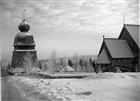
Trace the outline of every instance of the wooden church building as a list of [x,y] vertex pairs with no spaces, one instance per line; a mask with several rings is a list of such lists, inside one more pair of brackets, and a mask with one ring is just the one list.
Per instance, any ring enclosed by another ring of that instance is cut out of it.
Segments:
[[139,25],[134,25],[124,24],[124,25],[120,34],[118,38],[104,38],[103,36],[103,41],[101,47],[96,61],[95,62],[96,67],[96,71],[97,73],[100,69],[103,72],[116,72],[116,68],[118,68],[123,72],[133,72],[140,71],[139,68],[139,53],[140,49],[139,40]]
[[31,59],[32,62],[37,62],[37,56],[35,48],[35,44],[33,36],[30,32],[29,34],[30,26],[25,20],[24,18],[23,21],[19,24],[18,28],[20,31],[16,36],[14,40],[14,45],[13,43],[14,49],[11,63],[11,67],[15,68],[19,67],[23,67],[22,66],[24,63],[24,59],[25,55],[30,54],[32,56]]

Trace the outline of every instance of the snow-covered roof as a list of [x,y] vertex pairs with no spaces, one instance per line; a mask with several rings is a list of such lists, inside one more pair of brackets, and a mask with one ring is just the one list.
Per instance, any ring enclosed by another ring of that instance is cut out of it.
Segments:
[[68,65],[66,66],[59,71],[61,72],[74,72],[75,70],[71,67]]
[[13,68],[11,68],[7,71],[11,72],[15,69]]
[[37,67],[34,67],[30,68],[30,71],[33,72],[42,71]]
[[18,73],[25,72],[25,68],[23,68],[17,67],[19,68],[15,68],[12,72],[13,73]]

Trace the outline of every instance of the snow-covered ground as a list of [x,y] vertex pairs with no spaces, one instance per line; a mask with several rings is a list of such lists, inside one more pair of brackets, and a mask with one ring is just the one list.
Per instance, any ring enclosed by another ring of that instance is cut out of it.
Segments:
[[17,87],[22,96],[26,98],[26,101],[28,100],[29,101],[139,101],[140,99],[140,89],[139,85],[140,83],[139,78],[140,80],[140,74],[138,73],[101,73],[99,74],[94,74],[88,77],[81,79],[45,79],[33,78],[25,76],[26,77],[20,76],[16,76],[12,77],[13,82],[14,80],[14,85]]

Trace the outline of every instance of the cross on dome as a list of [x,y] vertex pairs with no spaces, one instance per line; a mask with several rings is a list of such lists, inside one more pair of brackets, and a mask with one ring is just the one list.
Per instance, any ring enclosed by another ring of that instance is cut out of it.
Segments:
[[18,27],[21,32],[28,32],[30,28],[29,24],[25,21],[25,11],[27,10],[24,10],[23,13],[23,20],[19,25]]

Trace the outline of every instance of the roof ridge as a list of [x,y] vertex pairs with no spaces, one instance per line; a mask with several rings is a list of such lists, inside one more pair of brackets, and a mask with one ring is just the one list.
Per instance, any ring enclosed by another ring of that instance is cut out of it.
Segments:
[[124,26],[140,26],[137,24],[124,24]]
[[117,40],[119,38],[104,38],[106,41],[106,39],[110,40],[114,39]]
[[126,39],[122,39],[114,38],[103,38],[106,40],[124,40]]

